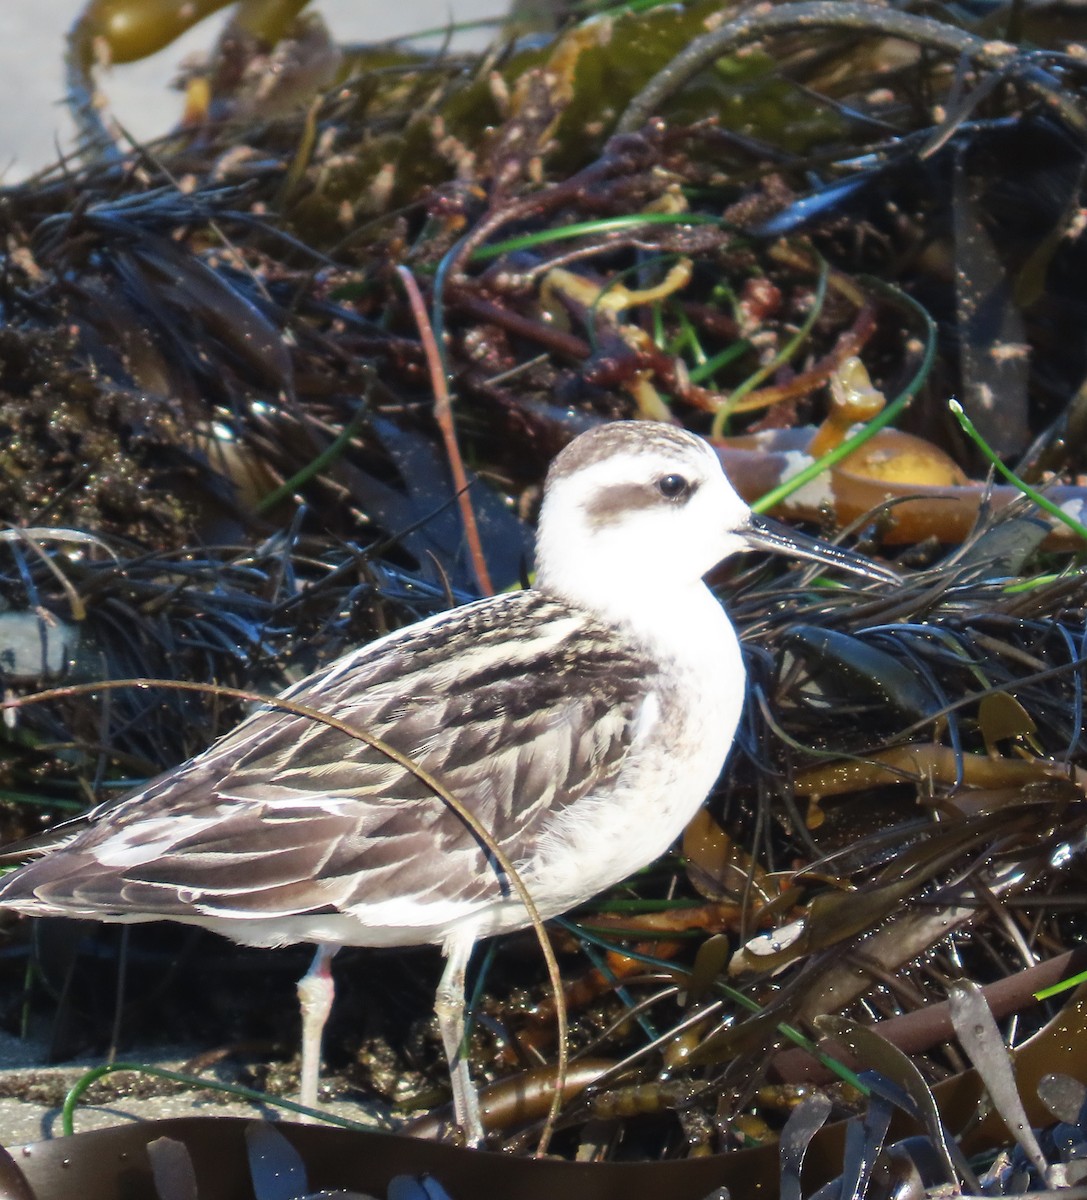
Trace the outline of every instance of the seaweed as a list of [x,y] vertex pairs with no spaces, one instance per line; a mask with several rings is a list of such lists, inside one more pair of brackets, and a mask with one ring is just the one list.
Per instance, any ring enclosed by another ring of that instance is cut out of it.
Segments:
[[[1081,966],[1082,893],[1075,876],[1084,840],[1083,58],[1074,17],[1054,27],[1044,13],[923,16],[853,2],[781,4],[734,14],[711,5],[628,6],[531,44],[501,41],[488,57],[428,57],[396,47],[329,49],[307,15],[243,6],[206,65],[188,79],[183,126],[154,146],[127,146],[96,103],[95,38],[120,38],[109,23],[117,4],[91,4],[72,34],[73,101],[85,119],[79,157],[0,193],[0,673],[19,705],[2,729],[5,833],[26,833],[183,759],[229,728],[245,709],[240,694],[264,695],[386,630],[530,573],[531,521],[547,462],[581,427],[626,417],[680,420],[713,440],[738,488],[757,505],[895,560],[903,585],[864,596],[764,562],[736,565],[715,582],[745,638],[751,701],[734,761],[682,850],[572,918],[558,937],[570,1017],[569,1093],[555,1148],[568,1156],[695,1161],[780,1137],[784,1157],[765,1170],[787,1196],[812,1194],[800,1160],[835,1121],[852,1120],[818,1185],[845,1168],[836,1195],[975,1186],[948,1082],[986,1073],[993,1097],[999,1039],[963,1037],[961,1010],[976,987],[1017,1049],[1056,1022],[1077,1022],[1078,1001],[1033,998]],[[523,938],[507,938],[480,972],[471,1058],[494,1085],[488,1102],[495,1144],[527,1151],[557,1086],[554,1001]],[[426,1022],[426,956],[407,957],[389,988],[358,985],[332,1046],[341,1086],[437,1108],[438,1052]],[[128,952],[128,1004],[119,1027],[185,1019],[167,995],[160,953],[137,933]],[[60,997],[84,1044],[103,1047],[116,1021],[96,981],[68,986],[44,964],[32,998],[43,1009]],[[978,1187],[1053,1186],[1046,1166],[1078,1155],[1079,1135],[1013,1154]],[[24,944],[4,965],[7,1026],[23,1009]],[[287,54],[300,64],[283,104],[253,102]],[[915,1155],[891,1112],[908,1112],[929,1140]],[[178,12],[128,2],[170,39]],[[264,1054],[238,1068],[244,1084],[275,1074]],[[480,532],[474,555],[463,524],[466,506]],[[1047,1070],[1072,1069],[1048,1040]],[[166,686],[171,678],[209,685],[205,693]]]

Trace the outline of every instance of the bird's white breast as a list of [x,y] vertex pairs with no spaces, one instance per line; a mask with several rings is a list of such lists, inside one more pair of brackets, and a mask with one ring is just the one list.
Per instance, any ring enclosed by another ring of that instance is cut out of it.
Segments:
[[673,843],[707,797],[726,760],[743,707],[745,675],[738,640],[723,608],[703,586],[656,631],[654,654],[661,659],[665,685],[648,694],[639,715],[637,732],[618,782],[604,795],[589,797],[551,818],[532,863],[523,865],[529,891],[549,896],[543,915],[555,915],[586,900],[655,860]]

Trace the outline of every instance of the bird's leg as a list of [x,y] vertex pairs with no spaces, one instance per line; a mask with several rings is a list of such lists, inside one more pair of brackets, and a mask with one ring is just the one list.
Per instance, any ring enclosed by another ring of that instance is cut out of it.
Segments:
[[[312,964],[297,986],[302,1022],[302,1050],[300,1104],[314,1109],[318,1102],[318,1086],[321,1061],[321,1046],[324,1027],[331,1010],[334,994],[334,984],[329,965],[339,946],[320,944],[317,948]],[[307,1121],[313,1118],[301,1117]]]
[[465,978],[467,965],[476,939],[473,931],[459,932],[447,938],[444,948],[447,960],[436,994],[435,1009],[451,1076],[455,1120],[463,1132],[468,1146],[481,1147],[484,1139],[478,1096],[470,1078],[468,1062],[464,1044],[465,1026]]

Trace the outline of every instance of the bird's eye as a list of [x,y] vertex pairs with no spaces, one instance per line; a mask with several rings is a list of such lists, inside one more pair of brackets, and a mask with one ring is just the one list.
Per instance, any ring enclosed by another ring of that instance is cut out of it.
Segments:
[[691,485],[684,476],[677,474],[669,474],[658,479],[656,486],[663,497],[670,500],[677,500],[685,498],[692,490]]

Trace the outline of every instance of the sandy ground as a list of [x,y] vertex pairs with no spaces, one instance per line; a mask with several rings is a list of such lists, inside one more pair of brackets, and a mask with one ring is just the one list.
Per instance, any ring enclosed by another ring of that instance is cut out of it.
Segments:
[[[0,0],[0,180],[12,182],[57,158],[57,147],[66,145],[73,129],[64,107],[63,56],[65,32],[84,5],[84,0]],[[141,140],[166,132],[180,113],[181,96],[169,87],[178,63],[186,56],[205,50],[213,43],[223,17],[219,15],[199,24],[178,42],[147,61],[115,68],[105,82],[105,90],[122,124]],[[413,0],[400,4],[384,4],[374,0],[320,0],[312,6],[322,13],[337,39],[349,41],[379,40],[442,26],[451,19],[472,22],[504,12],[507,0]],[[454,44],[462,48],[483,47],[490,39],[485,29],[461,33]]]
[[[61,1110],[67,1092],[92,1068],[100,1066],[102,1059],[76,1061],[53,1067],[40,1067],[44,1048],[33,1041],[22,1041],[0,1031],[0,1144],[9,1150],[62,1135]],[[291,1113],[275,1107],[231,1099],[220,1092],[183,1088],[170,1082],[128,1072],[116,1072],[88,1089],[75,1112],[74,1128],[77,1133],[136,1121],[188,1116],[233,1116],[296,1119]],[[144,1063],[175,1071],[184,1071],[192,1048],[155,1046],[146,1048],[132,1047],[125,1055],[126,1061]],[[323,1104],[327,1111],[376,1128],[391,1128],[387,1114],[358,1103],[334,1102]],[[284,1071],[296,1072],[296,1064],[284,1067]]]

